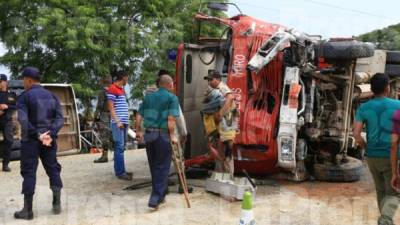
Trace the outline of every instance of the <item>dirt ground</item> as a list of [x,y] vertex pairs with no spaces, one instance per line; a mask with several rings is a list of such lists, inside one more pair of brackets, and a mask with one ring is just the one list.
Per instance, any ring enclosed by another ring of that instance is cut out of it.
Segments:
[[[190,195],[192,208],[186,208],[183,197],[177,193],[177,186],[170,187],[170,193],[167,197],[167,201],[158,211],[152,212],[147,207],[150,188],[124,192],[123,188],[129,186],[132,182],[118,180],[113,175],[113,163],[99,164],[91,163],[99,155],[87,154],[87,155],[62,156],[59,160],[63,167],[62,176],[64,183],[63,195],[62,199],[63,213],[57,216],[51,214],[51,193],[48,187],[48,180],[42,167],[39,167],[34,206],[35,220],[27,222],[14,220],[13,212],[20,209],[23,200],[20,192],[22,179],[19,174],[19,162],[12,162],[11,167],[13,171],[9,173],[0,172],[0,224],[34,224],[41,225],[52,224],[109,225],[123,224],[138,225],[146,224],[155,225],[198,225],[239,224],[241,202],[229,202],[215,195],[206,192],[203,187],[205,182],[201,180],[192,180],[188,182],[195,186],[194,193]],[[340,224],[375,225],[378,216],[373,183],[366,167],[361,181],[353,183],[328,183],[312,181],[300,183],[281,181],[267,180],[263,186],[259,186],[255,197],[253,209],[257,224],[287,225],[291,224],[302,225],[335,225]],[[128,170],[134,172],[134,182],[139,182],[150,178],[146,156],[144,150],[132,150],[126,152],[126,163]],[[395,221],[400,225],[400,213],[397,212]]]

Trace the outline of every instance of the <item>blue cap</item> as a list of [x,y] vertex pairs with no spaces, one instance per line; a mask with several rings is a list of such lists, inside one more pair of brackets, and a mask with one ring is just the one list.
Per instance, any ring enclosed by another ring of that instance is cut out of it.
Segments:
[[0,74],[0,81],[7,81],[8,79],[6,75],[4,74]]
[[36,67],[28,67],[24,68],[24,69],[22,73],[22,77],[29,77],[34,79],[39,80],[41,79],[41,75],[39,71]]

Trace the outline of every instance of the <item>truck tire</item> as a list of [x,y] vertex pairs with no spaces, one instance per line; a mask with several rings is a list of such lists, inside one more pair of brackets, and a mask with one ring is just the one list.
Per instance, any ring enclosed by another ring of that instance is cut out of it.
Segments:
[[400,76],[400,65],[388,64],[386,64],[385,71],[385,73],[389,76],[393,77],[397,77]]
[[330,41],[322,43],[320,56],[327,59],[346,60],[361,58],[370,57],[374,55],[374,44],[357,41]]
[[342,182],[350,182],[359,180],[361,176],[363,167],[362,161],[352,157],[347,156],[348,162],[335,165],[329,162],[324,164],[316,163],[314,166],[314,175],[316,179],[321,181]]
[[386,62],[388,64],[400,64],[400,51],[387,51]]

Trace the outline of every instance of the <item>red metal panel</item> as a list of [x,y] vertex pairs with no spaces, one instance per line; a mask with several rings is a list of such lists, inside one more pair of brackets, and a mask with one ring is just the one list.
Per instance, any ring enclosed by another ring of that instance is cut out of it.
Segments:
[[176,62],[175,67],[175,74],[174,81],[175,89],[175,93],[179,94],[181,90],[181,72],[180,68],[182,64],[182,60],[184,49],[184,45],[182,42],[178,47]]
[[[240,18],[232,25],[233,35],[233,54],[229,71],[227,85],[231,87],[235,94],[235,100],[239,107],[240,117],[239,123],[240,129],[235,139],[235,145],[262,145],[267,149],[263,152],[246,148],[239,151],[241,158],[235,161],[235,168],[238,172],[245,168],[248,172],[259,174],[272,173],[278,169],[275,167],[277,160],[277,145],[274,135],[279,116],[280,97],[282,86],[282,79],[283,55],[279,54],[268,66],[257,73],[248,74],[245,68],[250,58],[255,54],[261,45],[279,29],[278,25],[266,23],[246,16]],[[245,36],[243,34],[251,25],[252,23],[256,23],[256,28],[253,35]],[[274,100],[274,106],[271,113],[267,113],[268,99],[268,95],[272,96]],[[252,94],[249,96],[248,75],[252,77]],[[238,147],[235,146],[235,153],[237,159],[238,157]]]
[[[283,55],[281,52],[268,66],[257,73],[249,73],[246,69],[249,60],[256,52],[262,44],[283,26],[264,22],[248,16],[241,15],[228,19],[224,19],[198,14],[195,19],[210,21],[227,25],[232,29],[232,54],[228,71],[227,84],[233,91],[238,109],[240,113],[239,122],[239,131],[236,136],[234,149],[235,159],[235,171],[241,172],[244,169],[253,174],[266,174],[275,172],[279,169],[276,167],[277,157],[277,145],[275,137],[276,128],[279,117],[280,98],[282,87]],[[180,44],[178,51],[176,82],[176,87],[179,88],[179,67],[183,48]],[[186,162],[189,164],[212,160],[213,156],[207,157],[203,157]],[[273,97],[274,107],[268,112],[268,96]],[[264,150],[257,149],[241,148],[241,146],[253,146],[265,146]],[[255,29],[249,36],[244,33],[254,26]],[[252,78],[252,84],[248,82],[249,76]],[[251,84],[251,94],[248,86]]]

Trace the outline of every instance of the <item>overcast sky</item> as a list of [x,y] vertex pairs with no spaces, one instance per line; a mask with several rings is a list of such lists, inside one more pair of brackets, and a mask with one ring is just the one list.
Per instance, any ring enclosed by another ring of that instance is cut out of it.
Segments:
[[[338,0],[334,1],[330,0],[257,0],[233,0],[241,9],[244,14],[250,15],[268,22],[276,23],[305,32],[309,34],[317,34],[321,35],[325,38],[334,37],[349,37],[385,27],[394,24],[400,23],[400,2],[393,0]],[[0,73],[9,73],[7,69],[0,65]],[[0,55],[3,55],[5,51],[0,43]],[[230,9],[229,13],[231,16],[236,14],[236,11]]]
[[[277,0],[273,1],[261,0],[233,0],[241,9],[244,14],[253,16],[264,21],[281,24],[310,34],[317,34],[321,35],[325,38],[334,37],[350,37],[388,26],[394,24],[400,23],[400,2],[393,0],[321,0]],[[228,14],[232,15],[237,12],[230,10]]]

